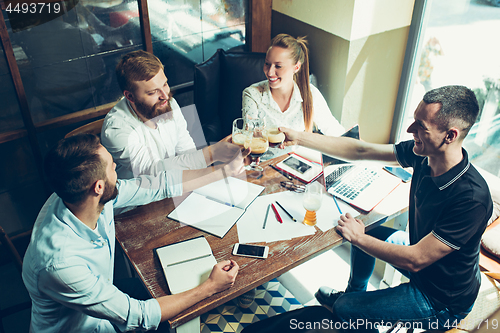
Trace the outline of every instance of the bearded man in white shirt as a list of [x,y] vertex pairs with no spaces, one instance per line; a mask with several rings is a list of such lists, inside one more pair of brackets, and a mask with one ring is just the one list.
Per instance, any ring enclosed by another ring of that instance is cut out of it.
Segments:
[[239,147],[225,140],[197,151],[194,142],[187,129],[187,123],[182,114],[179,106],[172,96],[164,71],[163,65],[157,57],[145,51],[140,50],[131,52],[123,56],[116,68],[117,79],[124,96],[106,116],[101,132],[101,142],[111,154],[117,165],[116,170],[120,179],[128,179],[143,175],[156,175],[161,172],[170,169],[192,170],[197,169],[203,169],[215,162],[229,162],[233,158]]

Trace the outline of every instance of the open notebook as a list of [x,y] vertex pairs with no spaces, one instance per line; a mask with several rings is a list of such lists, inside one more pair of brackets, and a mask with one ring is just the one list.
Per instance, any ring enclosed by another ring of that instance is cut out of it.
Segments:
[[228,177],[195,190],[167,216],[169,218],[184,223],[214,235],[222,238],[236,222],[245,211],[246,207],[264,190],[263,186],[244,181],[233,177]]

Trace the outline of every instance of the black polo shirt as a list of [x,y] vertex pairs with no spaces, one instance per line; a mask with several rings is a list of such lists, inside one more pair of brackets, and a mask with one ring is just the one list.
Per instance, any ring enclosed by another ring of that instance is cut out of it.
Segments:
[[479,173],[469,162],[467,152],[463,149],[463,160],[443,175],[436,177],[431,177],[427,157],[416,156],[413,152],[414,140],[398,143],[395,148],[396,159],[404,167],[413,167],[413,174],[410,192],[409,209],[409,226],[410,244],[416,244],[430,232],[438,239],[455,250],[419,272],[411,274],[411,282],[416,284],[429,298],[438,310],[447,308],[455,313],[464,311],[472,305],[476,298],[480,287],[479,260],[480,239],[492,214],[493,205],[488,187],[485,181]]

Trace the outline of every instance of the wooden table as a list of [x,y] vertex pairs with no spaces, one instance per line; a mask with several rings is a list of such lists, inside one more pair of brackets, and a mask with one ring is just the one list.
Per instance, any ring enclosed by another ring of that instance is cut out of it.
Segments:
[[[150,293],[154,298],[170,294],[159,260],[154,253],[154,249],[163,246],[202,235],[206,237],[218,262],[229,259],[235,260],[241,266],[234,287],[216,294],[200,302],[169,320],[170,327],[175,328],[204,313],[276,277],[328,250],[342,244],[342,238],[332,229],[324,233],[318,229],[314,235],[295,238],[290,240],[267,243],[269,247],[269,256],[266,260],[232,256],[233,245],[239,241],[236,223],[222,239],[169,219],[166,217],[175,207],[172,199],[166,199],[131,210],[116,217],[116,237],[123,250]],[[407,209],[408,201],[409,184],[402,184],[372,211],[360,217],[367,226],[373,225],[386,217],[395,217]],[[273,193],[283,190],[278,182],[288,180],[275,170],[266,166],[270,163],[275,164],[286,156],[282,156],[260,164],[265,167],[262,179],[251,178],[256,175],[248,172],[248,181],[262,185],[266,187],[262,195]]]

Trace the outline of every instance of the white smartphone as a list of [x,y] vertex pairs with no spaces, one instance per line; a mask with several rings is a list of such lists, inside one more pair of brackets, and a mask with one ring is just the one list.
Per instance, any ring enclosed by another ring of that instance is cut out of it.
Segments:
[[269,250],[268,246],[253,245],[236,243],[233,248],[233,255],[243,256],[257,258],[264,259],[268,257]]

